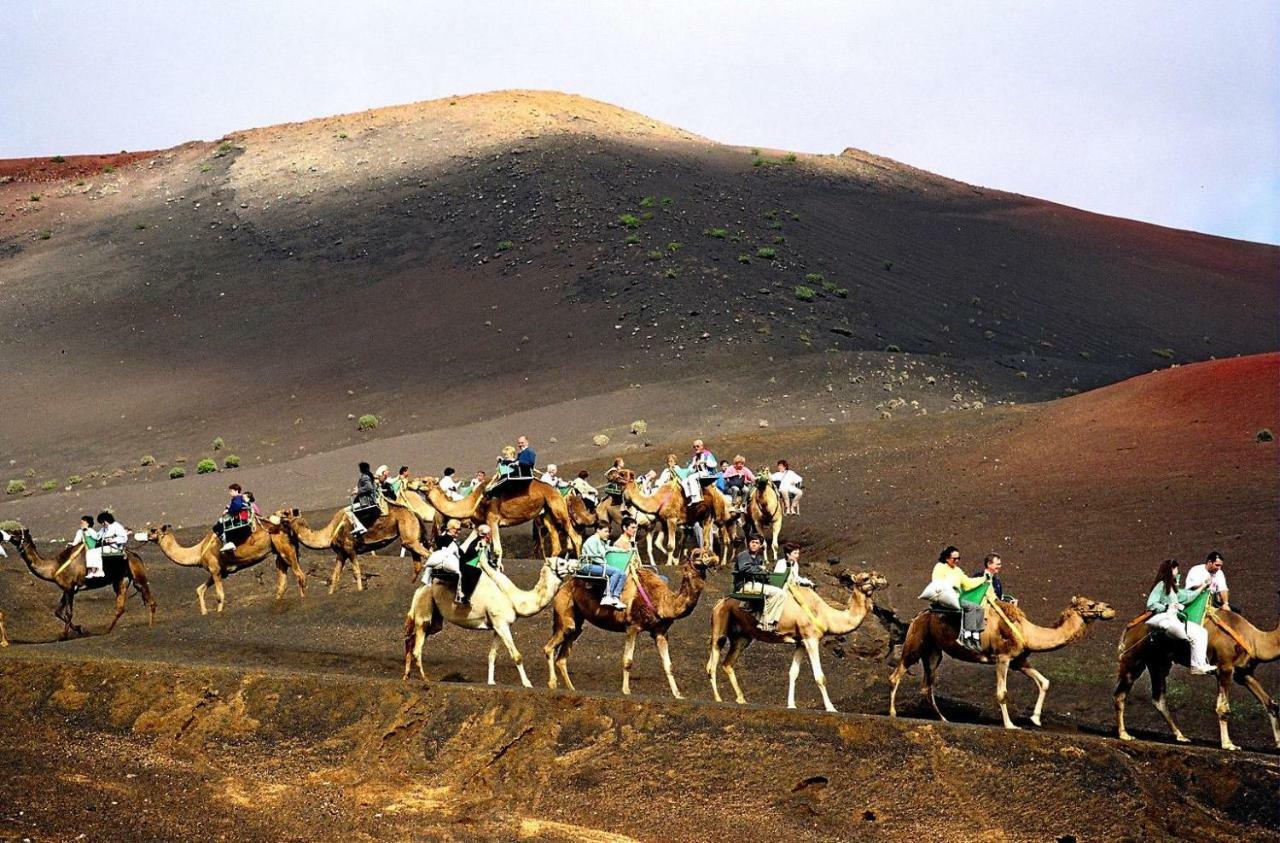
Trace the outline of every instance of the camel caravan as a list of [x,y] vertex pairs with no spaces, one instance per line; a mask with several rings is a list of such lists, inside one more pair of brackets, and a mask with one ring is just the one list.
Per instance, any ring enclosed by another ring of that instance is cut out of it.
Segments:
[[[1009,712],[1007,682],[1011,668],[1029,678],[1038,691],[1029,722],[1040,727],[1050,680],[1031,665],[1031,657],[1082,641],[1094,622],[1115,619],[1114,607],[1075,595],[1048,626],[1033,622],[1004,588],[999,555],[988,555],[979,570],[967,574],[953,545],[942,551],[920,598],[929,604],[905,624],[873,600],[889,583],[874,570],[845,575],[849,595],[833,606],[801,572],[801,547],[780,542],[785,518],[798,516],[804,481],[784,459],[771,471],[751,472],[742,456],[719,463],[699,439],[686,465],[670,454],[663,469],[637,473],[617,458],[597,490],[585,470],[566,481],[553,463],[540,471],[526,436],[499,456],[492,478],[483,470],[464,485],[450,467],[437,478],[360,463],[350,502],[314,528],[296,507],[262,514],[251,493],[232,483],[222,515],[194,545],[183,545],[167,523],[133,534],[132,540],[151,542],[177,566],[202,568],[209,576],[195,589],[199,611],[207,615],[206,590],[213,586],[218,614],[225,610],[224,579],[270,558],[277,569],[275,600],[283,600],[292,574],[302,599],[307,580],[298,560],[302,548],[333,553],[330,595],[349,568],[358,592],[366,587],[360,557],[397,544],[412,559],[415,588],[404,621],[403,678],[429,679],[423,655],[429,639],[449,625],[489,633],[487,683],[495,684],[498,652],[505,649],[525,687],[533,687],[512,629],[518,620],[551,610],[551,635],[543,647],[549,688],[576,690],[568,670],[573,645],[589,627],[622,635],[620,689],[629,696],[637,640],[643,632],[652,639],[672,697],[684,699],[670,658],[670,629],[695,611],[715,570],[731,566],[731,586],[711,607],[707,674],[713,699],[721,703],[720,672],[727,678],[737,704],[747,702],[738,674],[740,656],[752,642],[792,647],[785,706],[796,708],[796,682],[807,660],[826,712],[835,712],[822,667],[821,641],[856,631],[870,614],[902,632],[901,655],[889,678],[888,714],[896,718],[899,684],[917,663],[922,667],[921,695],[935,716],[946,721],[933,694],[942,658],[994,666],[995,698],[1004,728],[1017,729]],[[1231,608],[1221,554],[1213,552],[1181,581],[1176,560],[1161,563],[1143,613],[1126,624],[1120,639],[1114,700],[1117,737],[1131,741],[1124,719],[1129,691],[1144,671],[1151,676],[1152,700],[1178,742],[1188,742],[1167,709],[1166,688],[1173,664],[1218,679],[1217,713],[1222,749],[1237,749],[1227,733],[1231,682],[1247,687],[1263,706],[1280,748],[1280,710],[1254,674],[1259,665],[1280,659],[1280,626],[1264,632]],[[0,549],[11,543],[35,577],[56,584],[63,594],[53,615],[63,624],[62,639],[86,634],[72,618],[75,594],[111,585],[117,596],[109,633],[123,615],[131,588],[141,596],[153,625],[156,609],[143,561],[111,513],[83,517],[74,538],[54,556],[42,555],[27,530],[0,531]],[[504,571],[500,529],[529,523],[543,564],[531,589],[522,589]],[[10,644],[0,611],[0,648]]]

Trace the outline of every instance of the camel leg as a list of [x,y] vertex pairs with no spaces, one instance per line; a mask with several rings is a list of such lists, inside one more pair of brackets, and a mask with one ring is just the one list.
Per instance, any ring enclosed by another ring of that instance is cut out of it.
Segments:
[[789,670],[789,679],[787,705],[788,709],[796,709],[795,696],[795,690],[800,668],[803,652],[801,646],[796,646],[791,666]]
[[[365,588],[364,576],[358,555],[353,555],[351,562],[353,576],[355,580],[357,591],[363,591]],[[419,559],[415,555],[415,568],[414,566],[415,580],[420,574],[421,564]]]
[[1190,743],[1190,739],[1185,736],[1174,721],[1168,708],[1165,696],[1167,685],[1167,679],[1171,666],[1167,664],[1158,666],[1154,664],[1149,667],[1152,691],[1152,700],[1153,704],[1167,722],[1176,741],[1182,743]]
[[705,672],[707,673],[713,694],[713,699],[717,702],[722,702],[718,688],[717,671],[720,659],[720,652],[718,644],[718,638],[713,629],[708,660],[705,667]]
[[277,556],[276,560],[277,576],[277,580],[274,599],[278,601],[282,599],[287,587],[287,564],[281,557]]
[[1008,705],[1007,682],[1010,659],[1002,657],[997,659],[995,666],[996,680],[996,699],[1001,712],[1004,728],[1012,730],[1021,729],[1013,723],[1008,712]]
[[574,641],[581,631],[580,627],[581,623],[580,619],[574,618],[574,626],[561,626],[558,621],[551,638],[543,648],[548,661],[548,687],[554,690],[557,686],[557,671],[569,690],[576,691],[569,677],[567,666],[569,652]]
[[[495,627],[495,635],[505,646],[520,675],[522,687],[533,688],[527,675],[521,655],[515,645],[510,625],[506,623],[497,623]],[[490,684],[493,684],[492,663],[491,658]]]
[[735,695],[737,704],[746,704],[746,699],[738,680],[736,672],[736,662],[751,640],[745,636],[731,639],[730,651],[725,655],[723,662],[723,669],[728,677]]
[[1229,667],[1225,668],[1219,666],[1217,674],[1219,690],[1215,709],[1218,719],[1220,734],[1220,745],[1223,750],[1235,751],[1240,748],[1232,742],[1229,736],[1227,718],[1230,712],[1229,689],[1233,670]]
[[72,592],[64,591],[59,603],[54,612],[54,617],[64,623],[64,629],[59,640],[67,640],[71,635],[71,623],[70,600]]
[[[297,554],[291,545],[286,545],[287,552],[278,555],[278,559],[282,556],[287,566],[287,570],[292,571],[298,588],[300,598],[305,598],[305,593],[306,577],[299,563]],[[283,594],[284,586],[284,573],[282,570],[281,575],[282,582],[280,592],[277,596],[277,600]]]
[[488,654],[488,675],[487,684],[491,685],[495,685],[495,673],[496,659],[499,643],[499,639],[496,630],[491,634],[491,644]]
[[676,681],[673,674],[669,650],[669,643],[665,632],[654,634],[654,639],[662,664],[663,669],[668,679],[673,696],[677,699],[684,699],[683,695],[679,692]]
[[935,672],[942,660],[943,652],[935,650],[928,653],[921,661],[924,674],[921,691],[928,701],[941,722],[948,722],[938,706],[934,693]]
[[909,642],[904,642],[902,653],[898,664],[893,671],[889,680],[891,684],[889,706],[889,714],[891,718],[896,717],[896,696],[901,679],[919,659],[919,652],[913,647],[909,646]]
[[[1280,707],[1275,700],[1271,698],[1258,680],[1250,673],[1242,673],[1235,671],[1235,680],[1246,686],[1253,694],[1263,707],[1270,721],[1277,748],[1280,748]],[[2,616],[0,616],[0,640],[3,634]]]
[[630,674],[634,659],[635,644],[639,629],[634,627],[627,628],[622,661],[622,693],[630,696]]
[[491,538],[494,556],[498,557],[502,557],[502,550],[500,534],[500,519],[499,519],[496,514],[488,516],[487,523],[490,528]]
[[808,654],[815,681],[821,693],[826,711],[831,712],[837,711],[830,699],[826,686],[824,674],[820,658],[820,644],[819,639],[805,637],[802,642]]
[[332,595],[337,592],[339,585],[344,565],[344,557],[336,554],[333,572],[330,579],[328,594]]
[[128,581],[122,578],[113,583],[113,587],[116,593],[116,599],[115,614],[105,633],[103,634],[109,634],[114,628],[125,611],[125,607],[128,595]]
[[1117,736],[1120,740],[1127,741],[1134,740],[1125,727],[1125,713],[1127,698],[1132,686],[1146,669],[1146,662],[1141,659],[1127,659],[1122,654],[1117,673],[1117,680],[1113,693],[1113,697],[1116,721]]
[[0,612],[0,648],[6,647],[10,646],[7,636],[7,633],[4,624],[4,616],[3,612]]
[[1041,717],[1043,706],[1050,684],[1048,678],[1024,662],[1023,664],[1019,665],[1018,670],[1028,677],[1037,685],[1038,695],[1030,721],[1037,726],[1042,726]]
[[426,639],[425,624],[417,617],[416,612],[406,621],[406,626],[410,628],[411,639],[406,634],[406,650],[403,677],[404,682],[408,680],[412,665],[416,662],[421,677],[424,683],[428,681],[422,664],[422,651]]
[[195,589],[200,609],[202,615],[208,614],[205,598],[205,593],[209,586],[215,584],[215,578],[211,573],[206,582],[200,585]]
[[220,571],[212,576],[215,592],[218,602],[217,613],[220,614],[224,611],[225,605],[225,593],[223,584],[223,580]]

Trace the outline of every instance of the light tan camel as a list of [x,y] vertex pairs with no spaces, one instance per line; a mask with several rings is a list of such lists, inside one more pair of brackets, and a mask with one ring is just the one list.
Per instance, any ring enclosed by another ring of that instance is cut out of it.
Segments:
[[779,538],[783,521],[783,508],[775,487],[766,475],[762,473],[757,479],[748,501],[747,514],[756,533],[766,540],[765,559],[775,561],[779,560]]
[[683,566],[681,587],[675,592],[650,568],[634,567],[621,594],[621,600],[628,608],[618,609],[602,606],[600,588],[573,576],[561,586],[553,601],[553,634],[544,648],[549,670],[548,687],[557,688],[557,670],[569,690],[574,690],[566,665],[572,645],[584,630],[587,623],[611,632],[622,632],[626,634],[622,663],[622,694],[630,695],[630,674],[633,662],[636,638],[640,632],[649,632],[655,643],[673,696],[683,700],[672,671],[667,637],[671,624],[694,611],[705,585],[707,570],[714,565],[714,556],[699,549],[690,551]]
[[422,653],[427,637],[441,631],[444,620],[465,629],[493,631],[488,660],[488,684],[495,685],[495,664],[499,642],[504,645],[516,666],[523,686],[532,687],[513,639],[511,625],[516,619],[536,615],[549,605],[560,587],[567,572],[565,560],[553,558],[544,562],[537,582],[531,591],[521,590],[502,572],[481,561],[484,575],[479,579],[468,603],[460,604],[455,601],[455,587],[435,580],[418,588],[413,597],[405,622],[405,661],[403,678],[407,680],[414,661],[424,682],[428,680],[423,667]]
[[1108,604],[1083,597],[1074,597],[1051,628],[1032,624],[1017,607],[1007,603],[998,603],[998,609],[1008,617],[1010,623],[1005,623],[996,613],[997,603],[986,601],[986,625],[980,639],[981,651],[972,651],[958,642],[959,612],[944,616],[928,610],[921,611],[910,623],[903,646],[900,662],[891,675],[889,715],[896,718],[895,700],[899,681],[918,660],[925,671],[921,691],[941,720],[947,722],[938,707],[933,691],[935,673],[944,653],[955,659],[972,663],[994,664],[996,668],[996,696],[1005,729],[1020,729],[1011,721],[1007,704],[1007,674],[1011,666],[1026,675],[1037,685],[1038,695],[1031,718],[1033,725],[1041,726],[1041,714],[1050,681],[1028,664],[1032,654],[1058,650],[1082,639],[1093,620],[1114,618],[1115,612]]
[[[1229,688],[1232,679],[1246,687],[1261,703],[1270,721],[1276,746],[1280,748],[1280,707],[1253,674],[1258,665],[1280,659],[1280,625],[1269,631],[1259,630],[1243,617],[1229,610],[1211,609],[1204,622],[1208,635],[1207,659],[1215,666],[1219,691],[1215,708],[1219,724],[1221,747],[1226,750],[1239,749],[1229,737],[1227,719],[1230,711]],[[1150,672],[1153,704],[1165,719],[1178,742],[1190,742],[1174,722],[1165,700],[1166,680],[1173,663],[1187,665],[1189,645],[1152,632],[1143,622],[1136,622],[1127,627],[1122,636],[1118,649],[1118,676],[1114,694],[1117,734],[1122,741],[1134,739],[1126,730],[1124,720],[1126,698],[1132,686],[1145,669]]]
[[53,560],[41,556],[29,532],[23,528],[14,533],[0,532],[0,538],[13,544],[33,575],[40,579],[54,583],[62,590],[62,598],[53,615],[65,624],[61,638],[66,639],[72,634],[84,635],[82,628],[73,622],[73,607],[75,594],[80,591],[96,589],[110,585],[116,593],[115,614],[105,633],[111,632],[125,611],[129,584],[133,585],[149,609],[149,626],[153,626],[156,609],[156,602],[150,591],[144,564],[136,552],[127,549],[123,558],[104,557],[104,577],[88,579],[83,543],[64,548]]
[[[677,559],[680,531],[686,520],[687,510],[683,493],[676,481],[668,481],[649,496],[643,495],[630,470],[621,470],[624,502],[652,520],[650,531],[659,550],[666,554],[666,565],[671,566],[677,564]],[[653,561],[652,550],[649,561]]]
[[222,542],[211,531],[195,546],[184,546],[179,543],[170,525],[154,526],[148,530],[148,540],[155,542],[165,556],[172,562],[183,567],[201,567],[208,572],[208,580],[196,588],[201,614],[208,615],[204,593],[212,584],[218,601],[217,612],[221,613],[225,606],[223,579],[231,574],[257,564],[270,556],[274,556],[277,570],[276,600],[282,599],[287,585],[286,572],[291,570],[296,580],[300,598],[305,596],[305,575],[298,564],[297,553],[292,538],[280,525],[258,520],[249,536],[234,551],[220,552]]
[[540,517],[543,532],[550,540],[549,558],[562,556],[565,537],[576,552],[581,552],[581,538],[572,523],[565,500],[552,485],[535,479],[530,481],[521,488],[516,484],[509,490],[499,487],[495,494],[485,498],[484,488],[478,486],[462,500],[452,500],[437,485],[423,482],[428,501],[442,517],[488,524],[492,530],[494,553],[501,556],[500,527],[518,525]]
[[4,613],[0,610],[0,648],[9,647],[10,643],[7,637],[7,633],[4,622]]
[[760,630],[756,615],[746,609],[740,600],[727,597],[718,601],[712,611],[710,655],[706,667],[715,700],[720,703],[716,669],[721,666],[729,679],[738,704],[745,704],[746,700],[736,675],[735,664],[744,649],[754,640],[770,643],[785,643],[795,646],[789,677],[787,708],[795,708],[795,689],[803,654],[807,654],[827,712],[836,711],[827,691],[820,655],[820,642],[823,637],[848,634],[858,628],[872,608],[871,594],[887,585],[886,578],[874,572],[858,572],[853,577],[853,587],[846,609],[837,609],[829,604],[811,588],[788,585],[788,593],[775,631]]
[[335,563],[329,586],[330,595],[337,591],[344,566],[350,563],[358,591],[364,589],[364,580],[358,553],[377,551],[399,540],[413,558],[413,575],[420,575],[423,562],[430,552],[423,544],[424,528],[420,516],[407,507],[388,502],[386,513],[381,515],[359,536],[353,534],[348,506],[336,511],[325,526],[318,530],[311,528],[297,509],[283,510],[277,513],[282,526],[288,534],[306,547],[319,550],[332,549],[335,555]]

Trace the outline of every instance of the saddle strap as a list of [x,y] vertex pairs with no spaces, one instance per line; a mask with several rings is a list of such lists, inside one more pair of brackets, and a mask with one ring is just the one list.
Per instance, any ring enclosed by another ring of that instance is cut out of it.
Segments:
[[1009,627],[1017,642],[1022,646],[1026,645],[1025,639],[1020,630],[1015,624],[1013,624],[1005,613],[999,606],[997,601],[991,598],[988,591],[987,601],[1001,620]]
[[802,598],[796,585],[793,580],[788,580],[787,585],[787,589],[795,601],[814,624],[818,628],[820,636],[825,635],[826,630],[825,626]]
[[1209,608],[1206,613],[1206,618],[1214,623],[1218,628],[1222,630],[1247,654],[1252,657],[1253,653],[1239,635],[1228,625],[1221,622],[1217,616],[1217,612],[1213,609]]

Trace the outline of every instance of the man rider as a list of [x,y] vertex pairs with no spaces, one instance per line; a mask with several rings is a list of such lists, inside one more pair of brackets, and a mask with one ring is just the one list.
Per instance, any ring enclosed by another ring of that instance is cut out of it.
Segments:
[[1212,551],[1207,555],[1204,563],[1192,567],[1188,572],[1185,579],[1184,587],[1189,590],[1198,590],[1204,583],[1208,582],[1211,599],[1216,599],[1222,609],[1231,610],[1231,606],[1229,602],[1229,592],[1225,576],[1222,570],[1225,562],[1220,552]]
[[533,477],[536,458],[536,453],[530,445],[526,436],[522,435],[516,439],[517,452],[515,470],[513,476],[520,477]]
[[491,528],[486,524],[480,524],[472,534],[461,544],[459,559],[459,581],[455,597],[456,603],[467,604],[483,572],[480,566],[481,558],[492,564]]
[[1014,605],[1018,602],[1014,597],[1005,598],[1003,590],[1003,584],[999,574],[1002,567],[1002,558],[997,554],[991,553],[984,558],[984,564],[982,569],[973,573],[972,578],[981,578],[989,575],[992,589],[997,599]]
[[743,593],[754,593],[763,594],[765,598],[763,609],[758,626],[765,631],[772,631],[775,627],[785,595],[785,590],[767,582],[769,571],[765,566],[765,559],[763,553],[764,539],[757,533],[748,537],[747,548],[740,552],[735,559],[733,570],[736,591]]
[[[610,577],[611,573],[606,565],[606,554],[608,550],[609,528],[608,521],[598,522],[592,535],[585,540],[582,546],[581,562],[578,570],[584,574],[593,576]],[[611,597],[607,587],[601,601],[601,605],[616,608],[626,608],[616,597]]]
[[348,509],[348,513],[352,526],[353,535],[358,536],[368,531],[356,516],[355,510],[377,506],[377,487],[368,462],[359,462],[358,467],[359,474],[356,486],[353,491],[354,496],[353,504]]

